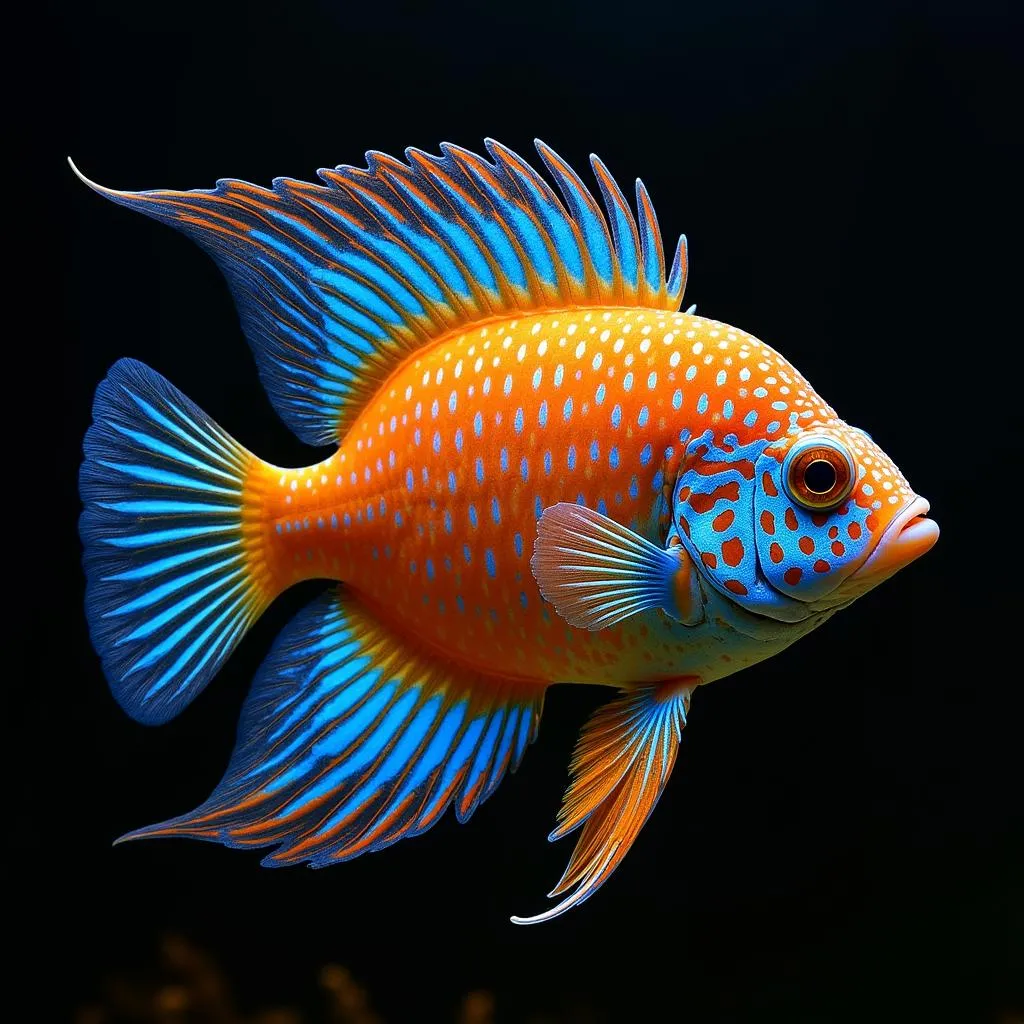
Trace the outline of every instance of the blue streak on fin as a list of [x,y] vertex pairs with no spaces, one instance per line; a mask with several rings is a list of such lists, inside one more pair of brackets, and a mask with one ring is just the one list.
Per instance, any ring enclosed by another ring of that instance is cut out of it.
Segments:
[[657,803],[671,775],[686,719],[691,693],[700,681],[693,676],[632,690],[597,711],[582,731],[571,763],[572,779],[558,816],[558,826],[548,838],[553,842],[582,827],[582,831],[563,877],[548,897],[567,896],[552,909],[532,917],[511,917],[513,924],[534,924],[550,920],[583,903],[604,884],[628,852]]
[[85,459],[80,471],[80,492],[84,507],[79,523],[87,579],[86,606],[90,634],[115,697],[128,714],[145,724],[160,724],[175,716],[200,692],[269,601],[252,571],[243,524],[243,488],[253,457],[167,381],[142,363],[123,358],[113,366],[95,394],[92,424],[84,439]]
[[607,628],[641,612],[657,607],[686,624],[698,620],[701,604],[690,560],[681,547],[665,550],[604,515],[580,504],[561,502],[544,509],[537,523],[538,532],[530,565],[542,595],[570,625],[592,631]]
[[463,822],[494,789],[507,770],[515,771],[526,747],[536,736],[544,690],[457,668],[415,648],[362,607],[356,597],[339,586],[314,601],[281,633],[259,672],[242,714],[236,747],[224,778],[209,799],[192,813],[130,833],[124,839],[166,836],[183,836],[220,842],[231,847],[277,847],[262,862],[269,867],[307,862],[315,868],[350,859],[428,830],[450,805]]
[[407,357],[434,339],[487,318],[540,310],[623,304],[677,311],[686,267],[678,261],[667,284],[649,200],[639,206],[640,229],[620,190],[599,160],[594,163],[612,227],[574,170],[539,140],[536,147],[565,201],[515,153],[487,139],[489,159],[445,143],[440,158],[410,148],[406,163],[376,152],[366,153],[367,169],[342,165],[318,171],[323,185],[276,177],[270,189],[222,178],[212,190],[127,192],[103,188],[72,169],[86,184],[109,199],[184,231],[209,253],[226,276],[263,381],[276,410],[301,439],[314,445],[336,443],[368,400]]

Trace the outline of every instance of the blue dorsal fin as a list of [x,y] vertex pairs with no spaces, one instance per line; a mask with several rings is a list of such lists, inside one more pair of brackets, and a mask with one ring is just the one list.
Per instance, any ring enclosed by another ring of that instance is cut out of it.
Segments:
[[366,170],[343,165],[318,171],[324,185],[277,177],[269,190],[239,180],[221,179],[213,190],[125,192],[104,188],[79,175],[93,189],[120,204],[181,229],[209,252],[227,277],[265,385],[277,411],[301,439],[313,444],[337,443],[364,404],[407,356],[432,340],[486,318],[540,310],[613,305],[679,310],[685,278],[685,253],[681,242],[668,283],[657,225],[647,193],[638,187],[639,224],[603,163],[592,161],[611,224],[574,170],[539,140],[537,150],[561,193],[563,201],[534,169],[509,149],[487,139],[489,159],[445,143],[440,158],[410,148],[406,163],[380,153],[368,152]]
[[462,669],[418,651],[364,610],[355,597],[338,587],[313,602],[282,631],[255,680],[241,717],[236,747],[225,776],[209,799],[192,813],[130,833],[124,839],[179,836],[217,841],[232,847],[277,847],[264,861],[269,867],[307,862],[316,867],[347,860],[428,830],[450,805],[464,822],[497,786],[507,771],[514,771],[537,732],[544,689]]

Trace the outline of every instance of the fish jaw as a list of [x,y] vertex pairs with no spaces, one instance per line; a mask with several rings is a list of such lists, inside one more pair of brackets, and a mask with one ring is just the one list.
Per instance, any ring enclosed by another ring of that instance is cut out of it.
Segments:
[[861,596],[928,552],[937,542],[940,533],[938,524],[926,515],[930,510],[929,501],[916,495],[909,501],[884,531],[874,548],[862,563],[843,583],[828,602],[835,603],[837,597],[843,604]]

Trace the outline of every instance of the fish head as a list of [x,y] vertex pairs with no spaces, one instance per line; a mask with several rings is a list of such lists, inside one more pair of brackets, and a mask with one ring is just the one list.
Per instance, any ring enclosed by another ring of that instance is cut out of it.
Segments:
[[914,491],[891,459],[866,433],[835,418],[793,432],[775,441],[755,440],[743,444],[734,434],[717,443],[710,435],[698,441],[677,481],[673,506],[676,525],[704,579],[746,611],[785,622],[802,622],[813,616],[844,607],[928,551],[938,539],[938,525],[927,517],[929,503]]

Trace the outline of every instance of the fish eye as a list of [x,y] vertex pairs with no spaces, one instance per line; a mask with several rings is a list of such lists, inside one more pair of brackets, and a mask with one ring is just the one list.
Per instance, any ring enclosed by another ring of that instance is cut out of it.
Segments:
[[838,505],[850,494],[854,479],[854,467],[852,458],[843,446],[831,438],[817,437],[806,439],[796,445],[787,456],[783,468],[783,475],[790,497],[803,507],[815,511],[828,510]]

